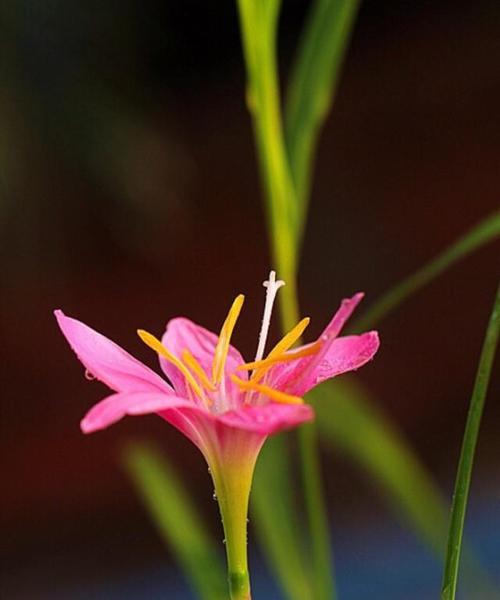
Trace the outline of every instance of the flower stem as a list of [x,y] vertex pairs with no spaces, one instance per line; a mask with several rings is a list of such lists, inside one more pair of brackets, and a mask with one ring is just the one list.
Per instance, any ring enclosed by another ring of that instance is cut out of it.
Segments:
[[215,488],[215,494],[219,505],[224,531],[227,561],[228,581],[231,600],[251,600],[250,583],[247,554],[247,530],[249,497],[256,460],[265,437],[259,436],[242,436],[235,433],[234,437],[227,439],[223,451],[206,456],[210,469]]
[[247,555],[247,520],[248,504],[251,480],[251,474],[246,473],[241,470],[224,468],[224,472],[212,467],[213,478],[224,529],[230,596],[231,600],[247,600],[251,599]]
[[315,600],[333,600],[337,597],[334,584],[333,555],[330,542],[328,517],[324,499],[320,457],[319,453],[318,432],[316,423],[303,425],[298,434],[301,464],[301,472],[305,497],[305,504],[311,537],[312,571],[313,578],[312,585]]
[[295,282],[297,269],[297,248],[296,239],[297,229],[295,192],[287,158],[282,120],[276,52],[276,39],[280,2],[276,0],[269,1],[255,0],[238,0],[242,40],[247,72],[247,103],[252,119],[262,181],[266,192],[269,229],[272,233],[270,241],[273,261],[280,278],[284,279],[287,284],[280,294],[282,322],[291,322],[298,311],[298,306]]
[[[317,427],[314,422],[301,427],[298,433],[298,444],[299,448],[301,473],[304,492],[304,498],[311,544],[312,572],[313,576],[311,585],[317,600],[334,600],[336,596],[333,567],[333,554],[330,541],[328,520],[324,497],[324,489],[321,469]],[[298,321],[299,317],[297,303],[289,303],[290,297],[283,296],[282,313],[283,330],[287,331]]]
[[[270,237],[273,260],[279,276],[287,282],[280,295],[281,321],[284,333],[298,322],[299,310],[297,290],[298,257],[298,220],[296,194],[285,145],[281,110],[276,51],[277,26],[280,4],[280,0],[238,0],[240,21],[248,81],[247,101],[252,117],[261,174],[266,194]],[[308,432],[299,436],[303,480],[307,487],[306,497],[309,531],[313,552],[312,558],[313,566],[315,599],[334,598],[334,586],[332,581],[329,530],[324,503],[318,447],[314,424]]]

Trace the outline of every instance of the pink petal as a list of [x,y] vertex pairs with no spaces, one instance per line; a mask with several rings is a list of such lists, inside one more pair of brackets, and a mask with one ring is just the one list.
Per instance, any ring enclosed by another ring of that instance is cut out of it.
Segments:
[[161,392],[172,393],[172,389],[162,378],[115,343],[78,320],[65,316],[61,310],[56,310],[54,313],[62,332],[82,363],[91,374],[117,392]]
[[204,410],[194,405],[163,410],[158,414],[189,438],[202,452],[210,464],[214,462],[236,461],[241,464],[250,456],[256,456],[267,436],[282,430],[299,425],[312,419],[314,415],[312,408],[305,404],[298,405],[270,403],[262,406],[248,406],[243,409],[228,412],[218,415]]
[[81,422],[81,428],[84,433],[90,433],[107,427],[117,422],[127,415],[157,414],[189,438],[207,457],[212,451],[222,449],[229,439],[239,433],[243,434],[242,452],[247,444],[251,444],[268,435],[296,426],[313,419],[315,413],[308,404],[280,404],[272,402],[259,406],[248,406],[244,408],[220,414],[215,414],[185,399],[171,395],[146,392],[113,394],[92,407]]
[[[186,318],[179,317],[169,321],[161,342],[176,356],[180,358],[183,351],[187,349],[197,360],[209,378],[211,378],[213,358],[218,339],[216,335]],[[179,371],[176,367],[161,357],[160,363],[163,370],[172,383],[177,393],[183,396],[187,394],[184,376]],[[244,361],[240,353],[234,347],[230,345],[226,365],[226,389],[230,392],[238,393],[228,376],[235,371],[237,366],[241,365]],[[247,377],[243,372],[238,372],[239,377]]]
[[[270,369],[266,379],[266,383],[278,389],[286,391],[295,394],[297,389],[303,390],[302,379],[304,378],[311,379],[311,373],[314,373],[316,366],[321,364],[328,353],[332,344],[355,309],[364,296],[361,292],[350,298],[342,300],[341,304],[331,320],[317,340],[323,342],[321,349],[317,354],[292,361],[277,364]],[[300,351],[305,349],[312,344],[307,344],[296,348],[292,351]]]
[[156,413],[166,409],[189,406],[190,401],[171,395],[147,392],[136,392],[134,393],[120,393],[111,395],[92,407],[81,422],[81,428],[84,433],[90,433],[107,427],[117,422],[127,415],[140,415]]
[[321,335],[320,339],[326,336],[330,338],[336,338],[351,315],[364,296],[364,293],[360,292],[350,298],[342,300],[341,305]]
[[375,330],[358,336],[347,336],[334,339],[328,346],[327,352],[323,354],[321,360],[312,362],[298,377],[293,372],[288,372],[276,385],[294,395],[302,396],[310,390],[324,381],[346,372],[358,369],[372,359],[380,345],[378,334]]
[[[254,406],[249,405],[237,410],[233,410],[218,414],[212,413],[192,404],[180,407],[174,411],[168,408],[158,414],[190,438],[199,446],[205,445],[205,447],[219,443],[225,434],[225,430],[239,430],[244,432],[255,433],[266,436],[301,424],[314,418],[313,409],[307,404],[286,404],[271,402],[264,405]],[[193,431],[203,440],[203,444],[198,443],[193,437]]]
[[314,418],[314,411],[308,404],[287,404],[270,402],[266,404],[254,406],[247,406],[235,411],[229,411],[219,416],[218,421],[228,427],[235,428],[265,435],[270,435],[278,432],[284,429],[289,429]]

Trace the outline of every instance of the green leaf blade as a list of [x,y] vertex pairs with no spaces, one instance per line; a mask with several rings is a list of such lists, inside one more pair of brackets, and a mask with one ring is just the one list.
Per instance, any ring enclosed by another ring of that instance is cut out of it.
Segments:
[[500,211],[496,211],[487,217],[429,262],[388,291],[366,311],[363,316],[355,321],[349,330],[357,332],[366,330],[372,327],[412,295],[428,284],[458,261],[482,246],[500,238]]
[[338,82],[341,68],[359,6],[359,0],[316,0],[312,6],[300,43],[287,90],[285,109],[285,134],[290,166],[295,185],[300,235],[305,225],[313,161],[320,131],[330,109]]
[[165,457],[149,445],[135,443],[127,447],[123,455],[124,467],[149,511],[164,541],[172,549],[188,579],[202,600],[220,600],[229,594],[223,565],[217,548],[183,485]]
[[294,489],[289,449],[286,435],[281,435],[267,440],[257,464],[251,498],[252,522],[255,526],[261,545],[286,597],[290,600],[307,600],[311,598],[311,589],[309,565],[305,563],[304,543],[293,496]]
[[441,494],[407,442],[380,412],[374,408],[374,404],[363,388],[352,379],[344,377],[340,380],[326,382],[308,395],[316,411],[318,427],[323,441],[327,449],[340,451],[369,474],[383,491],[390,504],[403,519],[434,552],[437,556],[441,556],[446,537],[447,509]]
[[497,347],[500,329],[500,286],[499,286],[484,340],[473,390],[463,439],[454,492],[451,513],[445,567],[443,577],[441,596],[442,600],[454,600],[456,592],[465,518],[475,453],[486,395],[488,388],[493,362]]

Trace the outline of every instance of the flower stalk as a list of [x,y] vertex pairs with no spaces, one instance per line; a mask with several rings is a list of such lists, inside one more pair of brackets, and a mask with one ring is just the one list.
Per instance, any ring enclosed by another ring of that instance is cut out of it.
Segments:
[[[250,600],[251,596],[247,552],[247,533],[249,497],[256,459],[265,438],[258,436],[254,442],[252,450],[248,453],[248,439],[231,439],[231,447],[224,450],[233,456],[224,456],[217,459],[207,458],[215,488],[215,494],[219,505],[223,526],[227,560],[228,582],[231,600]],[[234,456],[238,456],[238,448],[243,444],[247,455],[245,459],[234,460]]]

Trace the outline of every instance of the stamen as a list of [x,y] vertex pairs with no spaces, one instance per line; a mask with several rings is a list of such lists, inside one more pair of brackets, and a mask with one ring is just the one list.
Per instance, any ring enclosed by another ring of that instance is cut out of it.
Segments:
[[195,357],[194,357],[187,349],[183,351],[182,356],[183,360],[187,365],[198,377],[201,383],[207,390],[212,392],[216,390],[215,386],[211,382],[207,376],[205,372]]
[[259,384],[252,381],[245,381],[232,374],[231,378],[241,389],[246,390],[255,391],[269,397],[271,399],[275,402],[293,404],[302,404],[304,400],[300,397],[288,394],[274,389],[268,386]]
[[144,330],[137,330],[137,333],[143,342],[161,356],[170,362],[180,370],[195,393],[202,399],[204,399],[204,394],[202,389],[196,381],[191,373],[184,364],[163,345],[156,337]]
[[302,335],[305,330],[310,322],[310,317],[305,317],[276,344],[273,349],[269,352],[268,358],[270,358],[287,351]]
[[[270,352],[265,360],[267,361],[280,355],[287,351],[302,335],[304,331],[309,324],[311,318],[307,317],[303,319],[290,331],[280,340]],[[255,370],[251,377],[254,382],[261,380],[265,374],[271,363],[267,362],[267,365]]]
[[258,361],[246,363],[238,366],[238,370],[257,370],[278,363],[292,361],[304,357],[312,355],[317,353],[321,347],[322,343],[320,342],[316,342],[301,350],[284,353]]
[[264,282],[262,286],[266,287],[266,295],[265,304],[261,328],[259,335],[258,347],[256,352],[255,361],[260,361],[263,357],[268,334],[273,306],[276,295],[279,288],[286,284],[281,280],[276,281],[276,273],[272,270],[269,275],[269,280]]
[[225,320],[220,332],[218,342],[215,350],[212,369],[212,380],[213,384],[218,384],[222,379],[229,348],[231,336],[238,319],[245,297],[241,294],[236,297]]

